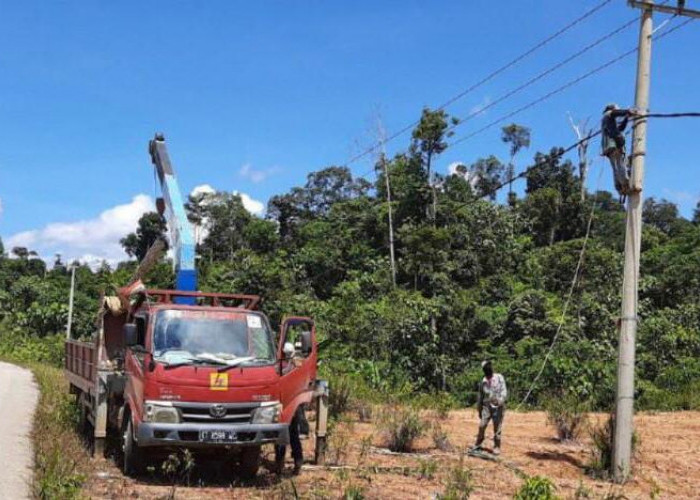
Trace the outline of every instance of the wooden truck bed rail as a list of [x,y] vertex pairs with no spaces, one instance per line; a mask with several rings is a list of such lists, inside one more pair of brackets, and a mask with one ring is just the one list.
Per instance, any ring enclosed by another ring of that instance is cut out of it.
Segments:
[[67,376],[70,382],[88,393],[94,385],[97,377],[97,349],[93,343],[74,340],[67,340],[65,343],[65,368]]

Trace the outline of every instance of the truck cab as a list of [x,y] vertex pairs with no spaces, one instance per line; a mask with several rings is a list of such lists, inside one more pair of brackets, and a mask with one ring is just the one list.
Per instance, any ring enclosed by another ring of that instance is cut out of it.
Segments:
[[[113,432],[121,437],[124,469],[127,474],[139,473],[149,455],[175,448],[189,448],[199,452],[231,456],[237,459],[240,475],[250,477],[257,473],[262,445],[285,445],[289,443],[289,425],[297,410],[310,404],[324,389],[316,383],[317,347],[315,326],[311,318],[293,317],[283,320],[277,339],[266,316],[256,309],[259,298],[255,296],[162,290],[145,290],[136,300],[122,301],[122,307],[103,310],[100,328],[93,343],[67,342],[67,371],[72,388],[85,408],[82,414],[92,426],[97,439]],[[81,364],[75,356],[85,358],[90,351],[95,369],[81,372],[73,368]]]

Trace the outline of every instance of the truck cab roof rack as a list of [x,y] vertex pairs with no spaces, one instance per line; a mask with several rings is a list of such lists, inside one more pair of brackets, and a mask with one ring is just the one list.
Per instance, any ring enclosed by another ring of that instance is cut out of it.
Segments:
[[149,299],[159,304],[166,304],[175,303],[175,298],[186,297],[194,299],[196,305],[200,306],[223,307],[241,308],[249,310],[256,310],[261,298],[257,295],[241,294],[214,293],[208,292],[197,292],[177,290],[149,289],[145,293]]

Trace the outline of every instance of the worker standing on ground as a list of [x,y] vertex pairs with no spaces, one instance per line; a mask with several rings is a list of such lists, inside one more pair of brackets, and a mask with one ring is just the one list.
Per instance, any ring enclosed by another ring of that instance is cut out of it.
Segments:
[[629,175],[627,169],[627,160],[624,131],[626,129],[629,117],[637,114],[631,109],[621,109],[615,104],[608,104],[604,110],[601,126],[602,141],[602,154],[608,158],[612,167],[615,187],[620,196],[620,201],[623,202],[625,197],[628,193],[629,183]]
[[500,454],[501,440],[501,434],[507,395],[507,390],[504,378],[500,373],[494,373],[491,361],[482,361],[482,368],[484,376],[479,385],[479,394],[477,404],[477,408],[480,420],[478,433],[474,450],[480,450],[485,437],[485,432],[490,420],[493,420],[494,436],[494,447],[493,452],[496,456]]

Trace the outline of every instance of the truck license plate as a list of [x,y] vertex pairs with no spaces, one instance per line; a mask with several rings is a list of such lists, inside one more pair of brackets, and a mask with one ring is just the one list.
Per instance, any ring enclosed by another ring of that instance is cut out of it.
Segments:
[[236,432],[228,430],[203,430],[199,432],[199,442],[224,443],[236,442]]

